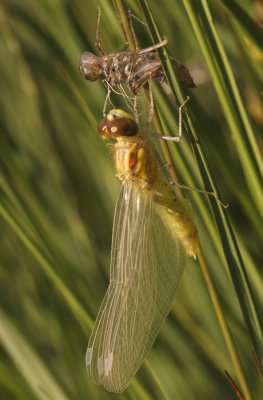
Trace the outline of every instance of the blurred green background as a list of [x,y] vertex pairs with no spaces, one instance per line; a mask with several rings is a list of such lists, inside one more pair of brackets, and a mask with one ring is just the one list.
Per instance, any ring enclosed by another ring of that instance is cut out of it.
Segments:
[[[84,357],[91,327],[108,284],[112,223],[115,203],[119,189],[109,149],[97,134],[97,125],[101,117],[106,91],[101,81],[89,83],[81,79],[77,68],[80,56],[86,49],[96,53],[94,45],[97,19],[97,1],[89,0],[2,0],[0,7],[0,104],[1,110],[0,129],[0,227],[1,231],[0,252],[0,400],[26,399],[157,399],[236,399],[236,394],[224,375],[225,368],[239,385],[225,342],[200,269],[196,261],[188,260],[182,284],[172,311],[162,329],[148,358],[151,368],[143,365],[128,389],[122,394],[112,394],[92,384],[86,373]],[[160,2],[152,0],[149,4],[161,33],[168,36],[168,52],[183,62],[193,74],[197,89],[184,93],[192,96],[188,106],[221,198],[229,207],[226,211],[236,237],[248,278],[241,273],[243,282],[250,283],[247,293],[256,312],[258,343],[262,340],[261,322],[263,297],[262,222],[262,201],[259,175],[263,120],[263,54],[262,33],[263,10],[260,2],[244,0],[240,10],[234,1],[209,1],[209,8],[205,0]],[[248,321],[253,325],[253,319],[239,301],[242,289],[235,274],[233,285],[206,197],[194,192],[188,192],[204,253],[245,373],[251,399],[261,399],[262,385],[251,355],[254,343]],[[193,153],[186,133],[181,143],[170,146],[180,182],[190,186],[203,187]],[[119,51],[125,42],[112,2],[101,0],[102,18],[101,22],[102,46],[106,53]],[[178,117],[169,97],[157,84],[154,89],[159,110],[168,130],[173,131]],[[210,12],[213,18],[210,22],[217,33],[224,54],[211,45],[211,35],[204,19]],[[142,48],[151,45],[149,33],[143,25],[134,23]],[[138,2],[127,0],[123,5],[142,18]],[[122,97],[114,96],[114,106],[127,109]],[[223,67],[215,62],[220,59]],[[230,80],[226,83],[225,72]]]

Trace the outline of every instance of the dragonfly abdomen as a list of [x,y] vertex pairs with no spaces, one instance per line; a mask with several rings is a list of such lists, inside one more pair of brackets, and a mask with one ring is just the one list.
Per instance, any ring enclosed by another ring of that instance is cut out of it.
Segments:
[[176,235],[185,248],[186,252],[189,256],[195,257],[198,244],[198,232],[191,214],[189,203],[185,200],[175,195],[168,184],[160,179],[154,186],[154,194],[153,198],[158,212],[162,219],[170,230],[172,235]]

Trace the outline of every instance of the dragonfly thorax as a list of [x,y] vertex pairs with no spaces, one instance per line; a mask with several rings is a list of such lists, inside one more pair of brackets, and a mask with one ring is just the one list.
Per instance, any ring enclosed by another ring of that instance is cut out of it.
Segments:
[[112,147],[115,152],[115,160],[116,174],[123,183],[130,183],[134,182],[137,185],[143,188],[151,189],[154,183],[159,177],[157,165],[151,151],[151,147],[148,141],[145,140],[137,137],[126,137],[118,138],[117,143],[113,144]]

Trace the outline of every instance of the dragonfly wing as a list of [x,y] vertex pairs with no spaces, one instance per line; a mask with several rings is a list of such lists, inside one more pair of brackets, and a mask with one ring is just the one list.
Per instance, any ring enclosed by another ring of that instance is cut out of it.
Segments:
[[137,95],[138,92],[143,85],[148,81],[150,77],[154,77],[155,79],[155,74],[157,74],[162,68],[159,59],[155,59],[142,63],[137,65],[137,66],[131,79],[130,78],[129,86],[133,94]]
[[179,241],[165,226],[155,209],[158,205],[154,204],[150,194],[132,185],[123,185],[118,200],[115,212],[111,260],[110,283],[99,312],[89,341],[86,358],[87,368],[89,374],[94,383],[103,385],[108,391],[121,392],[126,388],[147,355],[170,309],[182,275],[185,258],[185,252]]

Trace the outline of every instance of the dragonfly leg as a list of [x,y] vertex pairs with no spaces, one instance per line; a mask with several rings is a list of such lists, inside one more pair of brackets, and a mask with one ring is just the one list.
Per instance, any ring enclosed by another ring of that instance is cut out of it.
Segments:
[[103,116],[106,117],[107,113],[106,115],[106,110],[108,101],[110,101],[111,88],[110,87],[105,80],[102,81],[103,83],[107,88],[107,94],[105,98],[103,110]]
[[127,37],[124,27],[122,20],[118,12],[116,12],[117,17],[119,20],[123,33],[124,36],[126,41],[123,47],[121,48],[119,52],[123,52],[126,51],[129,46]]
[[137,125],[139,126],[139,117],[137,105],[137,96],[135,96],[134,99],[134,118]]
[[104,56],[107,54],[102,50],[101,45],[101,37],[99,29],[100,24],[101,14],[100,4],[99,0],[98,1],[98,15],[96,31],[96,35],[95,46],[101,55]]
[[154,102],[152,90],[151,81],[151,75],[148,81],[149,90],[149,94],[150,108],[146,123],[146,128],[149,125],[153,117],[154,113]]
[[[140,49],[139,41],[138,40],[135,31],[132,18],[133,18],[142,24],[146,26],[148,26],[146,22],[141,19],[134,14],[128,8],[127,12],[127,16],[129,23],[130,29],[135,46],[135,50],[140,54],[146,53],[156,49],[165,45],[168,43],[168,39],[166,38],[161,42],[144,49]],[[122,29],[127,42],[127,36],[124,28],[122,22],[121,23]]]
[[228,208],[229,205],[222,202],[219,197],[216,193],[212,191],[208,191],[204,189],[200,189],[188,186],[174,181],[171,177],[168,171],[170,166],[169,164],[164,165],[164,164],[159,154],[153,146],[152,149],[156,160],[166,180],[172,185],[181,189],[185,190],[192,191],[207,195],[214,197],[219,204],[224,208]]
[[182,125],[183,121],[182,116],[182,110],[186,103],[189,101],[190,97],[188,96],[187,96],[183,103],[179,106],[179,114],[178,131],[179,131],[177,137],[167,136],[156,133],[148,133],[151,135],[158,138],[167,140],[168,141],[178,142],[181,140],[182,134]]
[[179,106],[179,117],[178,126],[179,130],[178,137],[178,142],[181,138],[182,134],[182,121],[183,123],[182,114],[182,110],[186,103],[189,101],[190,97],[188,96],[187,96],[183,103]]
[[147,23],[146,23],[138,17],[131,12],[132,11],[128,9],[127,14],[131,31],[135,46],[136,51],[138,51],[140,47],[139,44],[137,37],[135,33],[134,27],[132,19],[133,18],[144,25],[148,26],[147,25]]
[[172,180],[171,176],[168,171],[169,171],[170,167],[171,166],[167,164],[165,165],[162,160],[158,152],[152,144],[152,150],[155,158],[165,178],[170,184],[174,184],[173,180]]
[[[126,31],[124,26],[123,21],[118,11],[116,9],[116,13],[117,17],[119,20],[126,42],[119,52],[123,52],[126,51],[129,46],[128,37],[129,33]],[[131,25],[130,17],[129,16],[129,11],[131,10],[128,10],[127,15],[129,22],[130,27],[132,34],[133,39],[137,50],[137,39],[135,35],[133,25]]]
[[146,48],[142,49],[138,51],[138,54],[142,54],[150,52],[164,46],[168,43],[168,39],[164,36],[164,40],[158,43]]
[[129,46],[128,42],[126,42],[124,46],[121,48],[120,52],[125,52]]
[[196,192],[210,196],[214,197],[219,204],[224,208],[228,208],[229,204],[224,204],[222,200],[220,200],[219,196],[213,191],[208,191],[205,189],[200,189],[192,187],[186,186],[186,185],[175,182],[172,182],[175,186],[180,188],[184,190],[187,190]]

